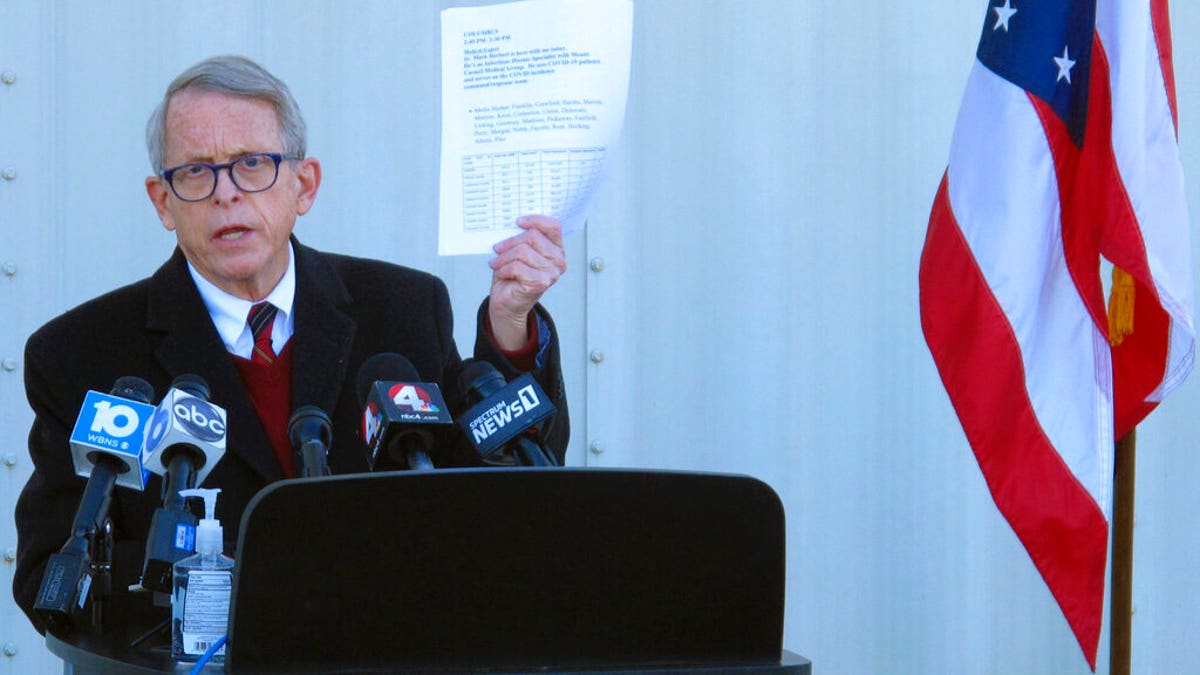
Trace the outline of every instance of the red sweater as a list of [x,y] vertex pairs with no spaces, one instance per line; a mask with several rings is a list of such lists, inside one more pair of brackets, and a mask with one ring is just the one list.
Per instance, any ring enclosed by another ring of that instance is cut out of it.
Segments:
[[246,387],[259,419],[270,441],[285,478],[292,478],[297,476],[293,451],[287,435],[287,426],[291,411],[291,340],[269,366],[232,355],[235,365]]

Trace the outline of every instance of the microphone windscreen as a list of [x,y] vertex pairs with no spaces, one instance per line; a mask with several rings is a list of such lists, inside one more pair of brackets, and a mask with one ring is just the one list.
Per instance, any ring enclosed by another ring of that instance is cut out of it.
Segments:
[[487,397],[504,387],[507,382],[502,374],[488,361],[476,359],[466,359],[463,363],[456,380],[459,390],[471,394],[474,402]]
[[356,377],[356,390],[358,394],[360,407],[365,407],[372,385],[378,381],[420,381],[420,376],[411,361],[402,355],[395,353],[379,353],[369,358],[361,365]]
[[288,437],[293,448],[300,448],[306,441],[317,439],[327,451],[332,442],[332,429],[331,420],[327,413],[319,407],[314,405],[306,405],[298,408],[291,415],[288,425]]
[[206,401],[211,400],[211,392],[207,383],[201,376],[193,374],[181,374],[174,379],[171,384],[171,389],[178,389]]
[[147,404],[151,404],[155,394],[153,386],[142,378],[135,376],[122,376],[115,381],[110,393],[115,396]]

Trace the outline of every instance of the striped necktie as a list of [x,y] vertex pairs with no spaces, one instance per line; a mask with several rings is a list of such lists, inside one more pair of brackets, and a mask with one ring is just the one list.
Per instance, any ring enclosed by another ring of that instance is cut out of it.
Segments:
[[272,363],[276,355],[273,349],[271,338],[272,328],[277,308],[269,303],[263,302],[251,306],[247,321],[254,337],[254,346],[251,361],[262,364],[267,365]]

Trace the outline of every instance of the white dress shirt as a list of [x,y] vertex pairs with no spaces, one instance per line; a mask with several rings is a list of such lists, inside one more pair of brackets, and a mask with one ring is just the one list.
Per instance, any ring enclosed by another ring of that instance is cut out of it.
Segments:
[[[231,295],[203,277],[189,261],[188,270],[212,319],[214,325],[226,348],[230,353],[245,359],[250,359],[254,345],[253,335],[247,323],[250,308],[256,303]],[[264,300],[278,308],[271,331],[272,346],[276,354],[280,353],[294,332],[294,318],[293,307],[295,291],[295,268],[294,253],[289,241],[288,250],[289,255],[287,269],[279,282]]]

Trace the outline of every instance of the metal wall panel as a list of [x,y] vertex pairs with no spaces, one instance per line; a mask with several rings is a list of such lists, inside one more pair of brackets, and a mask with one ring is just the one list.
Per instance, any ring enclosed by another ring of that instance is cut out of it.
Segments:
[[[1065,622],[1025,552],[995,507],[954,416],[920,333],[916,270],[933,195],[946,163],[954,121],[988,3],[675,2],[637,4],[634,67],[623,155],[612,198],[599,206],[588,234],[588,257],[605,260],[603,272],[588,274],[588,349],[604,353],[602,363],[588,365],[588,440],[603,452],[588,459],[591,465],[665,467],[749,473],[769,481],[785,501],[789,525],[788,603],[784,645],[811,658],[822,672],[1085,673],[1088,669]],[[1197,619],[1197,588],[1184,569],[1200,555],[1200,540],[1180,514],[1194,513],[1198,501],[1189,488],[1200,469],[1192,454],[1198,387],[1193,378],[1144,424],[1140,456],[1133,668],[1139,672],[1185,672],[1200,651],[1185,635]],[[1200,14],[1191,4],[1175,3],[1173,14],[1184,155],[1195,205],[1198,156],[1188,111],[1200,104],[1191,42]],[[1107,673],[1105,631],[1098,671]]]
[[52,46],[34,44],[33,35],[54,21],[55,9],[30,2],[4,6],[4,20],[0,22],[0,73],[7,73],[11,83],[0,84],[0,171],[11,178],[0,179],[0,264],[13,273],[0,275],[0,311],[5,327],[0,333],[0,454],[4,458],[0,483],[0,504],[6,516],[0,523],[0,550],[4,551],[2,581],[5,590],[0,606],[0,638],[4,656],[0,661],[0,671],[7,673],[61,673],[61,666],[47,656],[40,639],[10,598],[16,542],[12,513],[16,497],[32,470],[24,442],[32,417],[24,398],[21,362],[25,337],[45,319],[41,309],[53,302],[61,302],[62,275],[58,261],[62,230],[56,224],[52,158],[62,147],[56,147],[52,124],[45,118],[56,91],[44,74],[53,70],[57,54]]
[[[559,324],[573,418],[571,465],[673,468],[746,473],[770,482],[785,501],[789,538],[786,647],[812,658],[821,672],[1084,673],[1087,668],[1049,594],[988,494],[923,343],[917,312],[917,264],[930,204],[947,158],[950,136],[986,3],[660,0],[637,2],[629,112],[613,172],[583,234],[567,239],[571,270],[545,300]],[[216,53],[247,53],[291,83],[309,124],[311,153],[322,160],[326,176],[316,207],[296,228],[301,240],[325,249],[398,261],[442,275],[453,292],[460,348],[471,349],[473,314],[491,276],[482,257],[436,258],[439,92],[438,11],[452,2],[210,2],[186,7],[175,3],[5,0],[0,21],[0,70],[16,73],[13,85],[0,84],[0,167],[14,166],[16,179],[0,182],[0,264],[13,263],[17,272],[0,276],[0,358],[14,358],[13,371],[0,370],[0,458],[13,457],[0,482],[0,507],[8,514],[29,471],[24,437],[31,419],[21,385],[20,353],[25,337],[45,320],[78,302],[152,272],[174,246],[144,197],[144,121],[169,79],[195,61]],[[1200,540],[1188,516],[1197,511],[1199,386],[1194,377],[1144,424],[1140,439],[1133,665],[1138,672],[1188,672],[1200,656],[1192,628],[1200,622],[1200,588],[1190,578],[1200,559]],[[1200,6],[1176,2],[1173,12],[1184,159],[1194,208],[1200,171],[1192,111],[1200,110],[1200,48],[1187,38],[1200,30]],[[0,673],[59,672],[5,591],[0,604],[0,644],[12,644],[17,654],[0,659]],[[0,552],[16,545],[10,516],[0,521]]]

